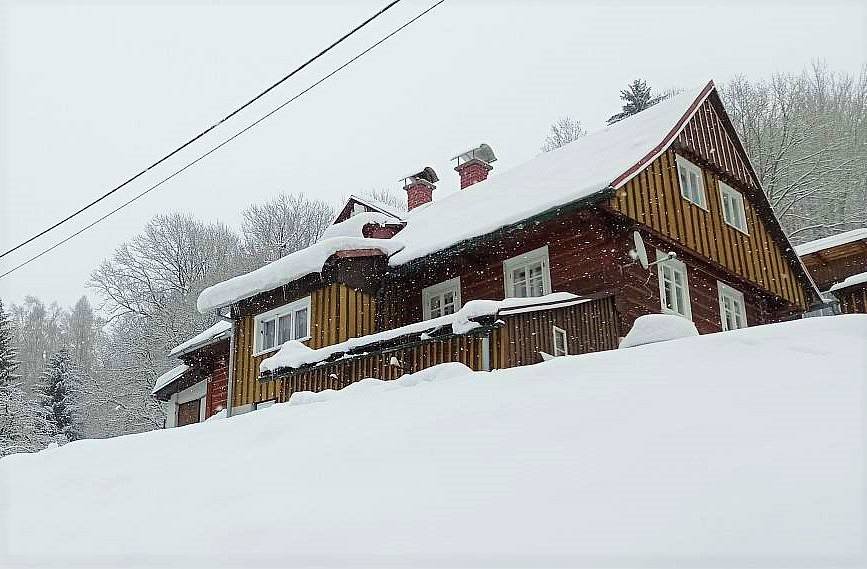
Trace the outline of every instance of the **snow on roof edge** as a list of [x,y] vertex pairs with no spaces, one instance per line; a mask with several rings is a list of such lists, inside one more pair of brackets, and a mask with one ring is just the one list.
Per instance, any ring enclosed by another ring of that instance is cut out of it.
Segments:
[[851,275],[839,283],[836,284],[831,287],[828,292],[833,292],[861,284],[867,283],[867,272],[857,273],[858,274]]
[[804,256],[828,249],[860,240],[867,240],[867,228],[859,228],[848,231],[825,237],[810,241],[794,247],[795,252],[800,256]]
[[186,364],[181,364],[164,373],[157,378],[152,389],[151,394],[154,395],[160,390],[166,387],[181,377],[191,367]]
[[203,347],[223,338],[224,335],[232,329],[232,322],[225,320],[219,320],[218,322],[196,335],[183,342],[172,349],[168,355],[173,356],[180,355],[189,351],[193,348]]

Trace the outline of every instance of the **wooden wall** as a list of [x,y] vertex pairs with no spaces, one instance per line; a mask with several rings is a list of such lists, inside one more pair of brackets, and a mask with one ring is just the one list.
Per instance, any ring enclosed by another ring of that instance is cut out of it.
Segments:
[[[722,126],[711,103],[707,100],[677,139],[675,147],[684,157],[702,167],[708,210],[704,209],[688,201],[681,196],[675,160],[675,150],[670,148],[622,187],[608,204],[611,209],[644,225],[743,278],[803,309],[807,307],[811,295],[808,288],[797,278],[791,262],[784,254],[783,248],[763,220],[759,207],[755,205],[757,187],[748,174],[746,165]],[[722,215],[718,182],[721,180],[743,193],[749,234],[745,234],[725,223]]]
[[[351,337],[356,337],[376,332],[375,318],[376,302],[372,295],[352,288],[342,283],[332,283],[308,292],[311,297],[311,339],[305,343],[313,349],[344,341]],[[278,398],[282,389],[279,381],[263,383],[258,381],[259,365],[263,359],[274,354],[276,350],[254,357],[254,314],[246,314],[240,319],[236,341],[233,405],[238,406]],[[285,300],[284,304],[305,296],[304,294]],[[266,306],[259,313],[275,307]]]
[[557,326],[567,332],[568,354],[582,354],[617,348],[620,335],[619,320],[615,306],[614,297],[605,297],[585,304],[569,307],[501,316],[504,324],[492,332],[492,367],[497,368],[507,368],[537,363],[541,361],[540,351],[553,355],[553,327]]
[[840,301],[840,305],[841,311],[845,314],[867,314],[867,284],[845,288],[834,293]]
[[[442,363],[459,362],[476,371],[484,369],[484,337],[488,335],[489,364],[493,370],[537,363],[541,362],[540,351],[553,353],[553,325],[566,329],[570,354],[579,354],[617,348],[619,333],[613,297],[607,297],[572,306],[501,316],[503,324],[488,332],[417,341],[381,351],[338,360],[296,372],[284,379],[281,400],[287,400],[294,392],[339,389],[367,377],[389,380]],[[401,368],[389,364],[393,356],[402,364]]]

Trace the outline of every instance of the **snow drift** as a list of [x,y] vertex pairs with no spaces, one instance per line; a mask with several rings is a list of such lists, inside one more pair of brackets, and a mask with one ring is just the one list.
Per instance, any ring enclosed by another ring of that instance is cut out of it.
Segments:
[[863,565],[864,388],[866,373],[867,315],[812,319],[658,343],[590,355],[566,357],[524,368],[477,374],[454,365],[434,368],[389,384],[370,379],[339,393],[297,396],[292,402],[229,419],[109,440],[76,442],[34,455],[16,455],[0,460],[0,558],[0,564],[215,566],[362,565],[415,565],[818,566]]

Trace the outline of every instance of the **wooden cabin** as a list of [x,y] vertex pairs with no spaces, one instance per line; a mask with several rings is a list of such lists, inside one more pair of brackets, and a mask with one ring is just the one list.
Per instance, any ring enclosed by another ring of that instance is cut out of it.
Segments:
[[[409,211],[403,214],[353,195],[320,242],[252,272],[206,289],[199,298],[199,311],[217,310],[235,323],[229,401],[232,413],[250,410],[263,401],[284,400],[297,391],[339,388],[367,376],[385,379],[447,361],[458,361],[478,370],[538,363],[542,358],[615,348],[639,315],[663,312],[692,320],[702,334],[795,318],[820,301],[818,291],[775,216],[711,81],[701,89],[678,95],[638,114],[507,171],[493,174],[494,152],[485,144],[455,156],[461,190],[433,201],[438,175],[428,167],[404,179]],[[636,260],[636,232],[647,249],[649,267]]]
[[169,354],[183,362],[156,379],[152,394],[161,403],[166,416],[165,428],[178,427],[201,422],[225,409],[227,405],[230,341],[232,326],[228,321],[219,322],[174,348]]
[[867,228],[860,228],[805,243],[795,248],[820,290],[825,292],[825,305],[817,309],[813,314],[820,315],[839,313],[867,313]]

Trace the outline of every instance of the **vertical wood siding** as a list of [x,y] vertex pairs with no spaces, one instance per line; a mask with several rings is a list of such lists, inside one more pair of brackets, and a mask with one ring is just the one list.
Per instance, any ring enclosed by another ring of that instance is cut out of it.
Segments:
[[[342,283],[334,283],[315,290],[311,294],[311,338],[305,343],[312,348],[318,348],[375,332],[375,316],[376,302],[372,295],[354,289]],[[282,391],[281,381],[262,382],[258,381],[259,365],[263,359],[276,353],[273,351],[254,357],[254,327],[255,315],[246,315],[240,319],[236,341],[233,405],[238,406],[279,398]]]
[[845,314],[867,314],[867,286],[854,286],[835,292],[836,296],[839,298],[841,311]]
[[[619,335],[615,305],[612,296],[573,306],[502,316],[503,324],[489,332],[489,362],[493,369],[533,364],[541,361],[540,351],[553,353],[553,325],[566,330],[570,355],[617,348]],[[287,400],[294,392],[339,389],[367,377],[389,380],[442,363],[459,361],[474,370],[484,369],[484,334],[470,334],[439,339],[435,338],[360,356],[339,360],[299,371],[284,378],[281,400]],[[396,357],[403,367],[390,366],[392,357]]]
[[[742,278],[803,309],[807,306],[808,292],[797,279],[790,263],[785,257],[780,246],[772,236],[750,200],[749,187],[741,178],[724,180],[743,194],[748,232],[747,235],[724,222],[719,191],[720,175],[706,167],[702,167],[708,210],[703,209],[681,197],[674,152],[670,148],[638,175],[624,185],[608,203],[611,209],[634,220],[675,241],[691,251],[716,263]],[[716,152],[717,156],[737,172],[742,170],[726,152]],[[685,155],[689,160],[696,161],[695,157]]]

